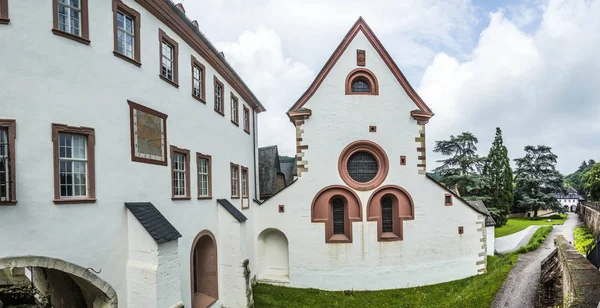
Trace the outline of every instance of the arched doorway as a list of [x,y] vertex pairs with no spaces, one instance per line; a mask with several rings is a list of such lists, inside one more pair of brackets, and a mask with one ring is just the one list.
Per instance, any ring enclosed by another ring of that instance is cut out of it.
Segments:
[[15,268],[27,268],[28,276],[33,282],[36,289],[50,300],[55,305],[60,303],[61,307],[70,307],[109,308],[118,308],[118,301],[116,291],[106,282],[98,277],[90,268],[85,268],[78,265],[54,258],[35,256],[26,256],[24,257],[13,257],[0,259],[0,270]]
[[276,229],[266,229],[258,236],[258,272],[257,276],[259,280],[263,280],[279,282],[289,282],[289,254],[287,237],[280,231]]
[[192,308],[204,308],[209,306],[215,302],[218,298],[218,265],[216,241],[214,236],[210,231],[206,230],[199,233],[193,242],[191,254],[191,282]]

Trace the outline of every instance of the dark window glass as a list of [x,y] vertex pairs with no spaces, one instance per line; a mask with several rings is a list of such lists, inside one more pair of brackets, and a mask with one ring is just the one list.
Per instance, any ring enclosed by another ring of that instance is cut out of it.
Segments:
[[377,174],[378,170],[378,164],[376,158],[368,152],[361,152],[353,153],[353,155],[348,159],[347,168],[348,173],[353,180],[360,183],[365,183],[370,181],[374,179]]
[[447,204],[451,204],[451,196],[445,196],[445,203]]
[[10,201],[11,184],[10,165],[10,157],[8,140],[8,129],[4,128],[0,128],[0,201]]
[[354,80],[352,84],[352,92],[370,92],[370,87],[368,83],[362,80]]
[[386,197],[381,200],[382,219],[382,232],[393,232],[393,218],[392,220],[393,215],[392,206],[392,202],[391,198],[387,197]]
[[345,218],[344,211],[344,203],[342,199],[337,198],[333,200],[333,224],[334,234],[344,234],[344,222]]

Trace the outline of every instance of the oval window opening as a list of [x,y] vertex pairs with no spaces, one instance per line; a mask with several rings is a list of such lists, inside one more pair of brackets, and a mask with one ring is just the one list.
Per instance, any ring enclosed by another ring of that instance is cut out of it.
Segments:
[[360,151],[353,154],[349,157],[347,164],[347,170],[350,177],[355,181],[359,183],[366,183],[374,179],[377,175],[379,168],[377,160],[373,155],[369,153],[364,151]]

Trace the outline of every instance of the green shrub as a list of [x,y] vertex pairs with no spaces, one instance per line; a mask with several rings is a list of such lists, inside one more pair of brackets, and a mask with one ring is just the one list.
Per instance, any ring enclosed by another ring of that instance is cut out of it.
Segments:
[[515,253],[520,254],[530,252],[535,250],[541,246],[541,245],[552,230],[553,226],[544,226],[539,228],[538,228],[534,234],[529,241],[528,244],[522,247],[515,251]]
[[587,227],[578,227],[574,229],[574,245],[575,247],[580,253],[585,255],[587,247],[591,244],[594,238],[594,236],[591,232]]

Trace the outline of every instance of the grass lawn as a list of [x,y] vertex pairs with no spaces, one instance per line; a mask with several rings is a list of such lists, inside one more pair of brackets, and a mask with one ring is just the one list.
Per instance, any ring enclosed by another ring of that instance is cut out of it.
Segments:
[[574,229],[574,245],[577,250],[582,254],[585,255],[586,249],[592,242],[594,238],[594,236],[591,232],[587,227],[578,227]]
[[341,291],[325,291],[314,289],[301,289],[259,284],[254,287],[254,299],[256,308],[271,308],[304,307],[308,308],[331,307],[358,307],[362,308],[375,307],[489,307],[494,298],[517,259],[519,255],[537,249],[552,230],[552,225],[538,229],[528,244],[514,253],[507,254],[501,257],[488,257],[488,273],[460,280],[428,286],[413,288],[376,291],[354,291],[347,295]]
[[507,223],[503,226],[495,229],[495,236],[496,238],[512,234],[520,231],[530,226],[535,225],[562,225],[564,222],[567,216],[566,214],[562,214],[560,219],[551,219],[552,221],[548,223],[547,219],[535,220],[528,218],[514,218],[508,219]]

